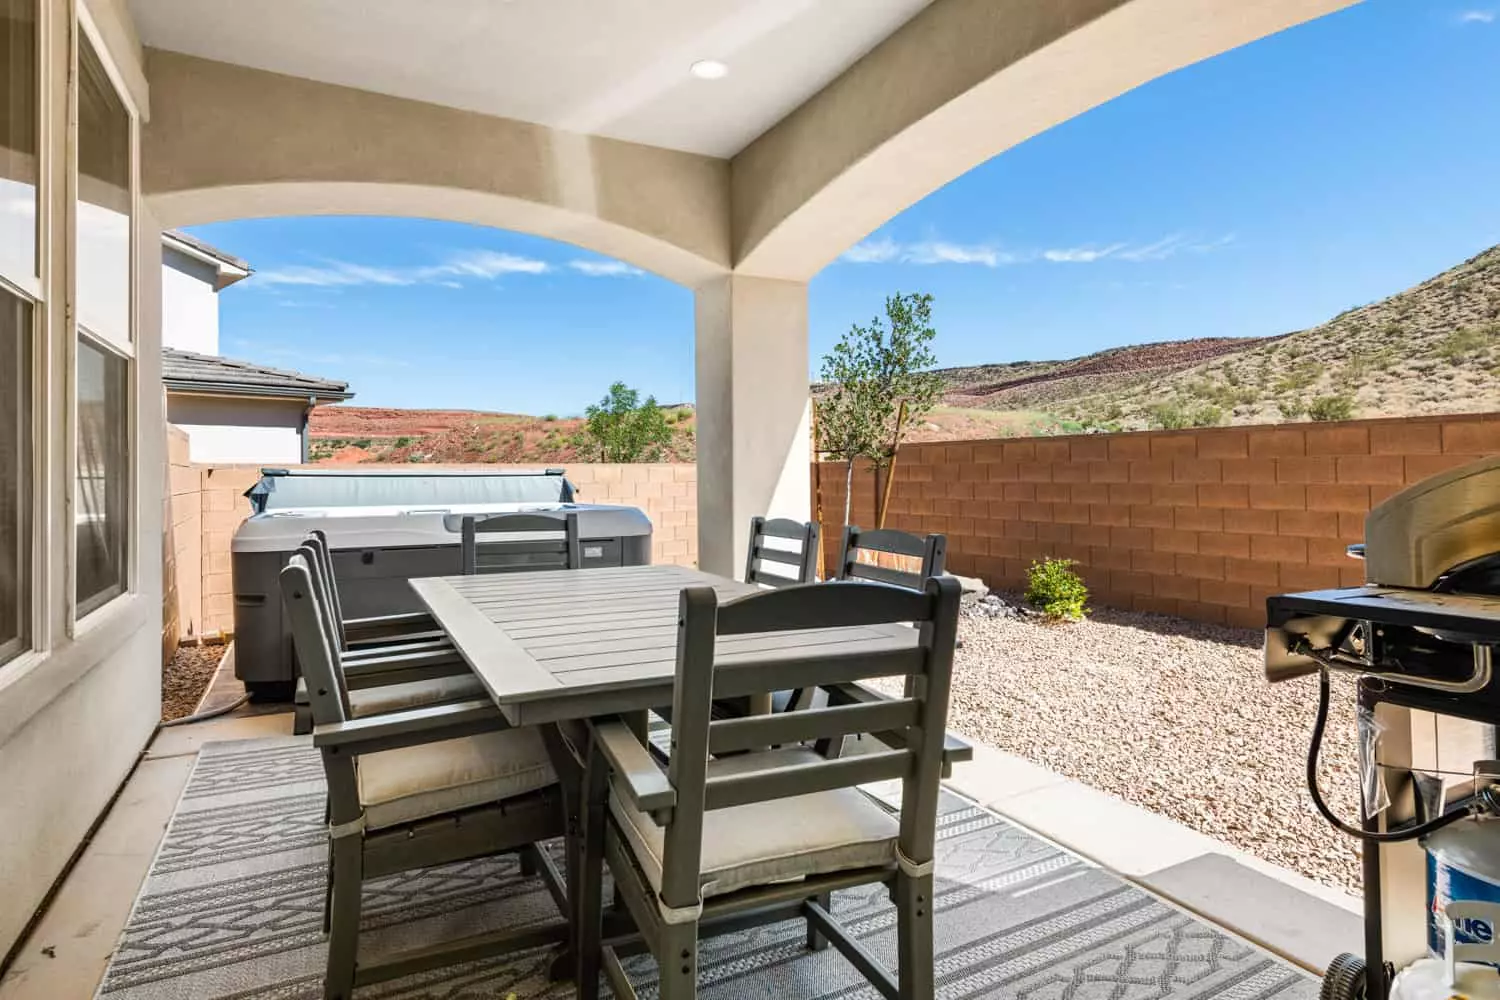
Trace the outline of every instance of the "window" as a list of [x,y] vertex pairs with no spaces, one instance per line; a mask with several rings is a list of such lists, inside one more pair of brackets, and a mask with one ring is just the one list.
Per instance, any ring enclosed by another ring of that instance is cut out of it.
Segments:
[[10,659],[29,647],[30,602],[30,552],[31,378],[32,304],[0,287],[0,663]]
[[130,479],[128,439],[129,415],[129,361],[81,336],[77,360],[77,477],[75,493],[77,617],[82,617],[124,591],[127,585],[128,490]]
[[39,291],[37,276],[38,125],[39,107],[36,0],[0,0],[0,664],[30,648],[31,601],[32,429],[32,354],[35,314],[33,299]]
[[0,0],[0,274],[17,287],[34,294],[36,290],[37,258],[38,125],[39,107],[35,0]]
[[76,472],[73,502],[75,533],[74,562],[76,617],[81,618],[128,590],[131,524],[132,448],[132,295],[133,119],[86,30],[79,34],[77,86],[77,207],[75,260],[78,332],[74,375]]
[[78,107],[77,303],[79,323],[100,339],[124,346],[131,342],[131,186],[132,119],[86,33],[81,33],[79,46]]

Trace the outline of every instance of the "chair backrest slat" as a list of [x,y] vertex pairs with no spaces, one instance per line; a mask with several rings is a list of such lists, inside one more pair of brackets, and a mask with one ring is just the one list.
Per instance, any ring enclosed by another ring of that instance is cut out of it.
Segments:
[[705,796],[705,809],[712,810],[889,780],[906,778],[916,765],[916,756],[911,750],[888,750],[813,763],[779,766],[773,769],[717,776],[708,780]]
[[[892,529],[863,529],[852,525],[845,528],[839,560],[838,579],[872,579],[920,590],[926,579],[944,574],[946,559],[946,537],[940,534],[930,534],[924,537]],[[903,570],[860,561],[860,552],[880,553],[921,560],[916,570]]]
[[334,620],[339,624],[339,638],[342,646],[345,641],[342,624],[344,619],[341,596],[338,589],[331,546],[326,533],[322,529],[314,528],[309,533],[309,539],[317,548],[320,558],[322,568],[326,578],[325,590],[328,595],[330,606],[329,612]]
[[806,711],[774,713],[720,721],[711,727],[709,738],[709,753],[714,756],[766,746],[792,745],[824,738],[876,732],[899,731],[917,724],[921,705],[913,698],[854,705],[845,705]]
[[726,636],[750,633],[926,620],[932,613],[933,598],[923,592],[877,583],[852,581],[797,585],[738,598],[717,607],[718,634]]
[[908,649],[891,648],[874,651],[853,651],[837,646],[826,646],[817,651],[810,649],[803,656],[778,658],[774,663],[741,662],[721,655],[714,663],[715,697],[727,699],[774,691],[853,683],[874,678],[918,675],[924,668],[926,651],[916,645],[917,635],[914,630],[913,647]]
[[[577,511],[561,512],[525,512],[505,513],[482,517],[465,516],[462,521],[462,566],[464,574],[511,572],[554,569],[578,569],[583,564]],[[481,550],[479,535],[512,535],[521,533],[546,534],[546,539],[506,540],[498,545],[487,545]],[[541,562],[516,562],[504,559],[521,555],[540,555],[548,558]]]
[[321,608],[310,560],[316,557],[311,547],[303,546],[293,555],[280,575],[283,605],[287,615],[298,660],[306,680],[310,705],[315,722],[321,724],[342,722],[350,717],[348,693],[337,651],[328,630],[325,614]]
[[[751,522],[745,574],[745,582],[774,588],[801,583],[811,583],[816,579],[819,526],[814,522],[803,523],[784,518],[770,519],[755,516]],[[797,542],[794,548],[784,548],[767,544],[765,539],[777,539]],[[767,571],[766,562],[795,568],[787,573]]]

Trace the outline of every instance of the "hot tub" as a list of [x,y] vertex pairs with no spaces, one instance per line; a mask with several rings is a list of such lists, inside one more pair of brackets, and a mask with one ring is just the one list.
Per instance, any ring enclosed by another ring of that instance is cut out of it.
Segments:
[[[253,511],[237,530],[232,545],[237,675],[258,698],[290,697],[298,677],[289,628],[283,620],[278,574],[309,531],[321,528],[328,537],[345,617],[354,618],[422,610],[406,581],[414,577],[457,575],[461,570],[461,519],[512,511],[565,510],[578,512],[583,567],[642,565],[650,563],[652,525],[639,508],[576,503],[574,488],[560,468],[530,471],[475,471],[306,469],[263,469],[261,479],[245,494]],[[523,551],[508,556],[504,546],[530,537],[516,533],[480,543],[492,547],[501,562],[512,559],[521,570],[529,556]]]

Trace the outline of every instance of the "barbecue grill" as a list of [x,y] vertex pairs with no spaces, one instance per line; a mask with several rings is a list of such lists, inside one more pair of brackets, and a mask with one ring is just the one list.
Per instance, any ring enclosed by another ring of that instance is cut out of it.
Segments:
[[[1459,835],[1485,857],[1500,858],[1500,780],[1495,767],[1495,726],[1500,723],[1500,679],[1495,674],[1494,647],[1500,643],[1500,459],[1496,457],[1451,470],[1395,494],[1367,516],[1364,544],[1350,547],[1350,555],[1364,560],[1366,586],[1279,595],[1268,599],[1265,662],[1269,681],[1320,674],[1319,709],[1309,755],[1308,786],[1316,807],[1337,827],[1366,841],[1362,859],[1365,923],[1365,957],[1339,956],[1325,978],[1323,996],[1341,998],[1419,995],[1411,978],[1404,991],[1387,958],[1403,965],[1421,959],[1421,922],[1412,920],[1413,911],[1429,914],[1428,948],[1464,959],[1492,962],[1495,921],[1487,902],[1453,899],[1453,912],[1465,914],[1465,928],[1481,928],[1472,939],[1446,915],[1441,893],[1433,906],[1416,895],[1431,893],[1409,876],[1418,839],[1428,848],[1428,883],[1443,864],[1437,845]],[[1356,673],[1361,726],[1362,811],[1357,820],[1343,821],[1324,804],[1316,779],[1316,763],[1329,701],[1329,671]],[[1493,969],[1472,964],[1464,974],[1500,989]],[[1431,959],[1410,968],[1441,979]],[[1448,763],[1461,759],[1464,773]]]

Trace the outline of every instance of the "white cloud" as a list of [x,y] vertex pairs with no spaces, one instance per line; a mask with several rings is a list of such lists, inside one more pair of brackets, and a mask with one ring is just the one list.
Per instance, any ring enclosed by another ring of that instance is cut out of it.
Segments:
[[1111,256],[1126,248],[1126,244],[1118,243],[1102,247],[1080,247],[1044,250],[1042,254],[1043,259],[1056,263],[1091,263]]
[[259,271],[251,281],[252,287],[293,286],[330,288],[373,285],[382,286],[409,286],[423,284],[436,284],[448,287],[462,287],[457,279],[491,280],[509,274],[544,274],[551,269],[543,260],[486,250],[476,250],[454,254],[441,264],[412,267],[383,267],[333,260],[317,265],[296,265]]
[[1007,253],[991,245],[982,244],[966,245],[940,241],[929,241],[912,245],[906,249],[901,260],[909,263],[921,265],[948,264],[975,264],[991,268],[1020,262],[1020,257]]
[[550,270],[549,265],[543,261],[511,254],[484,250],[466,252],[453,256],[446,263],[432,267],[418,269],[418,274],[426,278],[439,278],[448,276],[492,278],[507,274],[542,274]]
[[901,246],[889,237],[876,240],[866,240],[852,247],[842,255],[842,259],[852,263],[883,263],[895,259],[901,252]]
[[1228,245],[1236,239],[1232,233],[1210,241],[1198,241],[1178,232],[1144,244],[1122,242],[1050,248],[1034,251],[1015,251],[1003,249],[995,243],[961,244],[940,240],[903,244],[886,237],[862,242],[843,254],[841,260],[855,264],[900,263],[918,265],[961,264],[993,268],[1037,262],[1083,264],[1113,259],[1137,263],[1165,260],[1180,253],[1207,253]]
[[569,262],[568,266],[581,274],[591,277],[637,276],[645,273],[640,269],[620,261],[604,261],[577,259]]
[[1457,21],[1461,24],[1490,24],[1495,22],[1500,15],[1495,10],[1483,9],[1471,9],[1458,14]]

